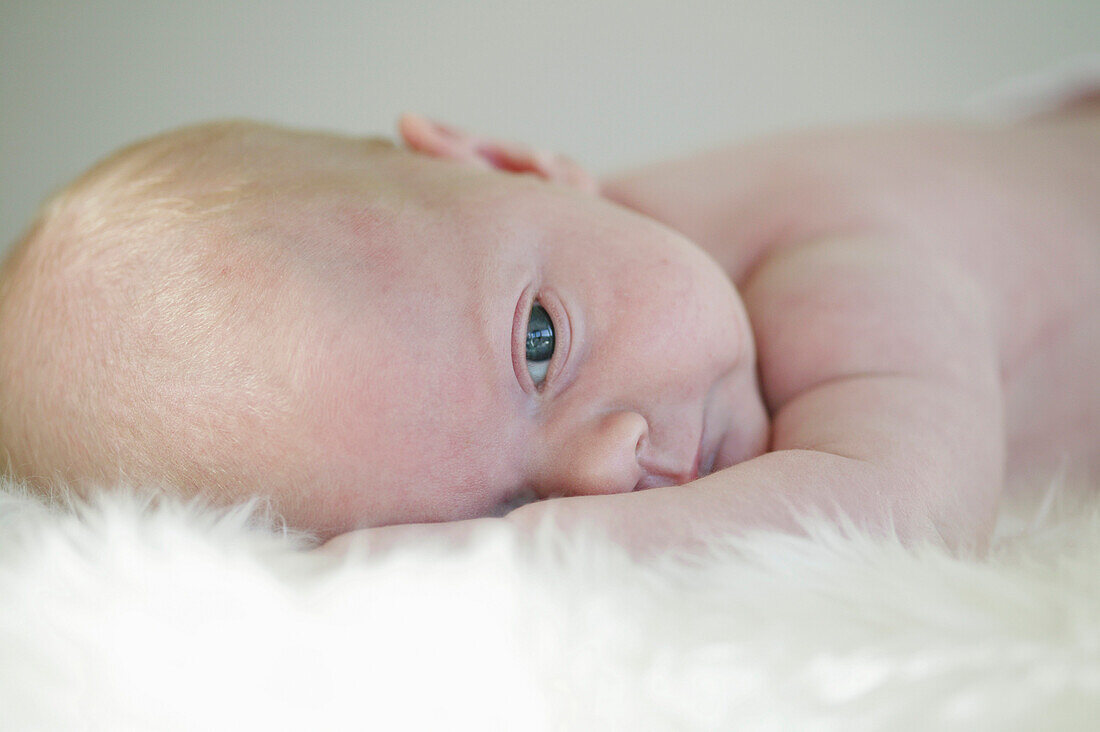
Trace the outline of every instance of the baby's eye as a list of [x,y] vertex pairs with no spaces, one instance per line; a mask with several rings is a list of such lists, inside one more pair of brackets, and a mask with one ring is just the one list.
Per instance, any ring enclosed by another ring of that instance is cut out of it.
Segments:
[[535,385],[539,386],[545,380],[555,345],[554,326],[548,314],[544,308],[536,303],[532,306],[527,327],[526,340],[526,359],[528,371]]

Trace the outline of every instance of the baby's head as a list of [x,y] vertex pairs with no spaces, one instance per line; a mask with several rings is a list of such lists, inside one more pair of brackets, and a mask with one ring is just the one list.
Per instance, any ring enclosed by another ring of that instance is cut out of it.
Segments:
[[365,526],[484,517],[526,498],[626,491],[682,482],[763,452],[768,427],[756,384],[753,343],[744,310],[728,278],[701,249],[665,227],[594,196],[591,181],[565,160],[482,141],[409,117],[402,130],[411,150],[383,142],[240,123],[206,125],[171,133],[123,151],[90,171],[52,202],[0,272],[0,446],[13,472],[35,484],[97,485],[121,480],[229,501],[256,494],[271,496],[291,524],[327,535]]

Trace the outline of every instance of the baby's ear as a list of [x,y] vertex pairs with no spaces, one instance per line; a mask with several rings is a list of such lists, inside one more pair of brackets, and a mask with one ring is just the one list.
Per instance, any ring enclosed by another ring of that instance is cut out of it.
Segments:
[[398,125],[400,134],[408,147],[421,153],[440,158],[508,172],[533,174],[549,182],[569,186],[590,194],[598,194],[598,182],[579,165],[563,155],[551,153],[514,143],[484,139],[414,114],[407,113],[401,116]]

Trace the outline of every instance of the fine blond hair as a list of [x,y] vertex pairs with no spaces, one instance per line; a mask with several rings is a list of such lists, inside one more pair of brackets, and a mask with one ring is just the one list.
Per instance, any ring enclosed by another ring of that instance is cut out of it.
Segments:
[[[276,424],[290,409],[287,397],[295,385],[279,381],[262,361],[272,356],[261,344],[283,325],[271,316],[279,310],[255,292],[279,293],[280,264],[257,247],[233,248],[232,211],[253,193],[256,181],[244,166],[226,166],[223,160],[250,137],[271,133],[266,127],[232,121],[191,127],[136,144],[106,159],[51,199],[0,268],[0,452],[10,472],[36,486],[84,485],[128,480],[194,489],[213,485],[224,491],[255,473],[264,460],[290,449],[285,438],[247,428]],[[241,282],[262,280],[271,287],[239,287]]]

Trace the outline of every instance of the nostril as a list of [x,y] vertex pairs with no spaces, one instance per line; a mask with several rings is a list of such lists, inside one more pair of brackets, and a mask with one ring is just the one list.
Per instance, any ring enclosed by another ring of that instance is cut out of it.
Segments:
[[642,466],[648,447],[648,423],[642,415],[632,411],[616,411],[599,415],[588,427],[574,430],[560,461],[554,464],[547,463],[545,467],[555,475],[554,484],[561,487],[567,495],[624,493],[632,490],[645,471]]

